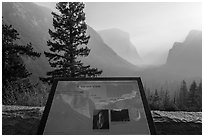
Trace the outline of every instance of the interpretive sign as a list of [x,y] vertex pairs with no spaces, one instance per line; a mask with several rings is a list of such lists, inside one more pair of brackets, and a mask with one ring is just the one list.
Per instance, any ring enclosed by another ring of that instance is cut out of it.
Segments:
[[127,134],[155,134],[155,130],[152,118],[147,102],[143,88],[142,84],[141,79],[136,77],[131,77],[127,78],[125,77],[119,78],[113,77],[115,78],[83,78],[61,79],[56,79],[53,84],[41,121],[39,129],[37,134],[52,134],[50,135],[59,134],[73,134],[77,135],[84,134],[88,135],[95,134],[93,135],[102,134],[118,135]]

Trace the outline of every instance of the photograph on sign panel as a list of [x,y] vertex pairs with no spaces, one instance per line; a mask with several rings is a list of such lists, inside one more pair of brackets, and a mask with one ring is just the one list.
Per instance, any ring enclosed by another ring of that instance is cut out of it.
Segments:
[[111,110],[111,122],[121,122],[130,121],[128,109],[115,109]]
[[108,110],[94,110],[93,117],[93,129],[109,129],[109,117]]

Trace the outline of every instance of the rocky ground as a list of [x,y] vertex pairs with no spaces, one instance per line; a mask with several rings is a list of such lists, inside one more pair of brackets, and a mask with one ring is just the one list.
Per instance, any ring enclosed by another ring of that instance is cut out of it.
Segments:
[[176,112],[156,111],[152,111],[152,114],[156,129],[157,133],[157,134],[164,135],[201,135],[202,133],[202,112],[184,112],[180,111]]
[[[42,115],[44,110],[44,107],[38,107],[16,106],[4,106],[3,104],[2,109],[2,134],[5,135],[32,135],[37,133],[38,126]],[[173,135],[186,134],[194,134],[201,135],[202,133],[202,113],[200,112],[180,112],[182,111],[176,112],[156,111],[152,111],[152,114],[156,129],[157,133],[157,134],[164,135],[170,135],[175,134]]]

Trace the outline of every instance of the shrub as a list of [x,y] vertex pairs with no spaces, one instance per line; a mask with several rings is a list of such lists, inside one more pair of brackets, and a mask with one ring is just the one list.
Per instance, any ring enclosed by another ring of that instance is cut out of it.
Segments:
[[48,95],[48,91],[46,86],[40,83],[36,84],[35,85],[30,83],[29,79],[22,79],[24,80],[19,80],[12,82],[8,82],[6,88],[4,85],[3,88],[2,101],[4,105],[16,105],[33,106],[43,106],[46,104]]

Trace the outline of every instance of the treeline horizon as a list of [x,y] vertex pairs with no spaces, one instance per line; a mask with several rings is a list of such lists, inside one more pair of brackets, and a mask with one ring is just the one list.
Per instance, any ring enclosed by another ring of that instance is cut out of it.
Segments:
[[189,88],[185,80],[183,80],[180,84],[179,89],[176,90],[173,96],[170,96],[170,92],[168,88],[164,89],[162,86],[160,90],[156,89],[152,91],[148,88],[144,87],[145,92],[148,103],[151,110],[173,111],[196,111],[201,112],[202,110],[202,81],[196,83],[195,79],[190,85]]

